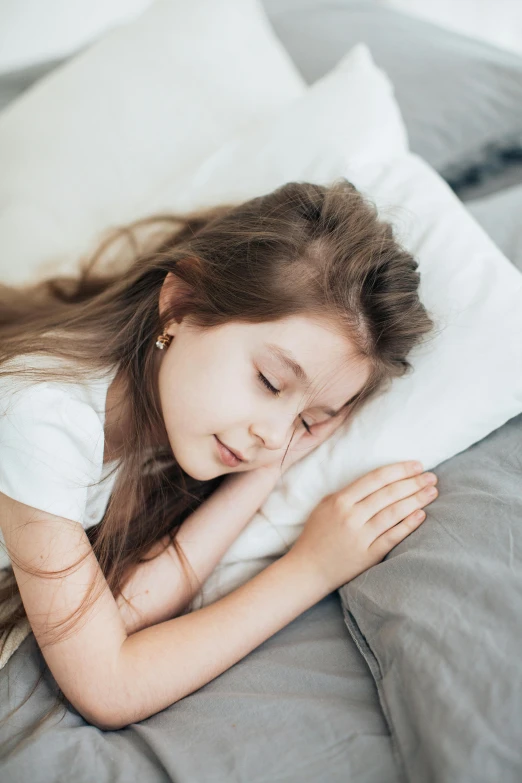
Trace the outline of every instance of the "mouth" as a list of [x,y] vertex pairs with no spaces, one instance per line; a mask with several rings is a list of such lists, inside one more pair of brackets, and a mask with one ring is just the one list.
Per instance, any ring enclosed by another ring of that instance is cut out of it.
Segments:
[[234,467],[246,461],[240,457],[238,453],[234,451],[221,442],[217,436],[215,435],[216,442],[220,458],[223,463],[230,467]]

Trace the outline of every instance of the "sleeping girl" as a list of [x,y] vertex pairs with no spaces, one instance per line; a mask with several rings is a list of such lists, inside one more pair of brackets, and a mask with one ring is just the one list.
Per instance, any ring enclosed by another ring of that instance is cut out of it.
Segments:
[[331,436],[392,380],[411,369],[407,354],[433,327],[419,296],[417,261],[396,242],[390,225],[380,220],[374,207],[344,178],[328,187],[291,182],[262,197],[185,217],[159,216],[153,242],[136,250],[130,262],[97,270],[103,247],[74,279],[59,277],[25,288],[0,290],[0,522],[4,563],[0,628],[5,662],[13,630],[26,621],[61,692],[87,721],[103,729],[117,729],[154,714],[204,686],[321,599],[378,562],[424,521],[424,507],[436,497],[436,476],[414,461],[385,465],[322,499],[287,552],[242,586],[203,608],[190,612],[191,601],[239,534],[260,508],[284,472]]

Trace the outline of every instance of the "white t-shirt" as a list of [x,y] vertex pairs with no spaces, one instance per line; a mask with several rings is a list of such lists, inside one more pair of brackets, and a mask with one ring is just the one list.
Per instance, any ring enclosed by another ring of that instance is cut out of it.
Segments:
[[[104,515],[118,472],[108,477],[116,462],[103,463],[105,407],[108,388],[116,373],[116,367],[101,377],[72,384],[53,381],[19,385],[16,376],[0,378],[0,491],[12,498],[33,507],[80,523],[85,529],[99,522]],[[33,367],[50,361],[38,356],[25,356],[21,359]],[[0,567],[6,567],[11,562],[4,548],[0,547]],[[86,485],[101,479],[103,483],[90,487]],[[0,529],[0,540],[4,542]]]

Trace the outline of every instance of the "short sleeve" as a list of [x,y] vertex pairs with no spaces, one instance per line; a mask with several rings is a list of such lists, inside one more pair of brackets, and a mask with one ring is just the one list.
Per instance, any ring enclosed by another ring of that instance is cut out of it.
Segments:
[[89,484],[98,481],[103,459],[104,440],[103,423],[98,414],[86,401],[77,396],[65,385],[47,382],[27,386],[11,395],[7,403],[3,401],[0,413],[0,491],[20,502],[49,513],[84,524]]

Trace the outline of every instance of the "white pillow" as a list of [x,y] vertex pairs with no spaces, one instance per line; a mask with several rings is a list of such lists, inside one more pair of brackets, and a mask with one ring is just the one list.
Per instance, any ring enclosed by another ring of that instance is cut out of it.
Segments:
[[61,59],[72,54],[110,29],[127,22],[142,13],[152,0],[44,0],[3,0],[0,4],[0,74],[46,62]]
[[0,114],[0,280],[19,284],[52,273],[59,261],[71,263],[107,225],[131,219],[133,204],[166,179],[198,164],[239,130],[265,117],[305,91],[305,84],[269,24],[258,0],[158,0],[140,18],[116,30],[37,84]]
[[[226,145],[199,168],[188,196],[174,198],[177,189],[170,187],[170,200],[176,209],[182,202],[187,208],[240,196],[241,200],[267,191],[292,178],[326,183],[343,174],[377,203],[383,215],[395,225],[403,243],[417,258],[421,275],[420,295],[440,330],[431,341],[411,352],[413,373],[393,382],[389,392],[369,403],[349,424],[286,473],[205,584],[205,595],[194,598],[192,609],[211,603],[248,580],[290,547],[320,499],[380,465],[407,459],[420,459],[428,470],[473,444],[522,411],[522,276],[501,253],[442,179],[425,162],[407,150],[402,122],[387,79],[373,64],[366,46],[359,45],[326,77],[310,89],[307,95],[282,110],[278,118]],[[169,206],[168,190],[156,205]]]
[[348,162],[352,171],[381,167],[408,150],[407,133],[394,97],[392,83],[374,64],[367,46],[360,44],[343,57],[336,67],[305,92],[278,112],[277,116],[268,118],[247,133],[242,133],[224,145],[195,169],[191,166],[181,177],[177,174],[154,194],[148,193],[137,207],[137,215],[168,209],[181,212],[227,202],[238,202],[273,189],[284,182],[296,179],[327,182],[344,173],[344,164],[340,165],[339,160]]

